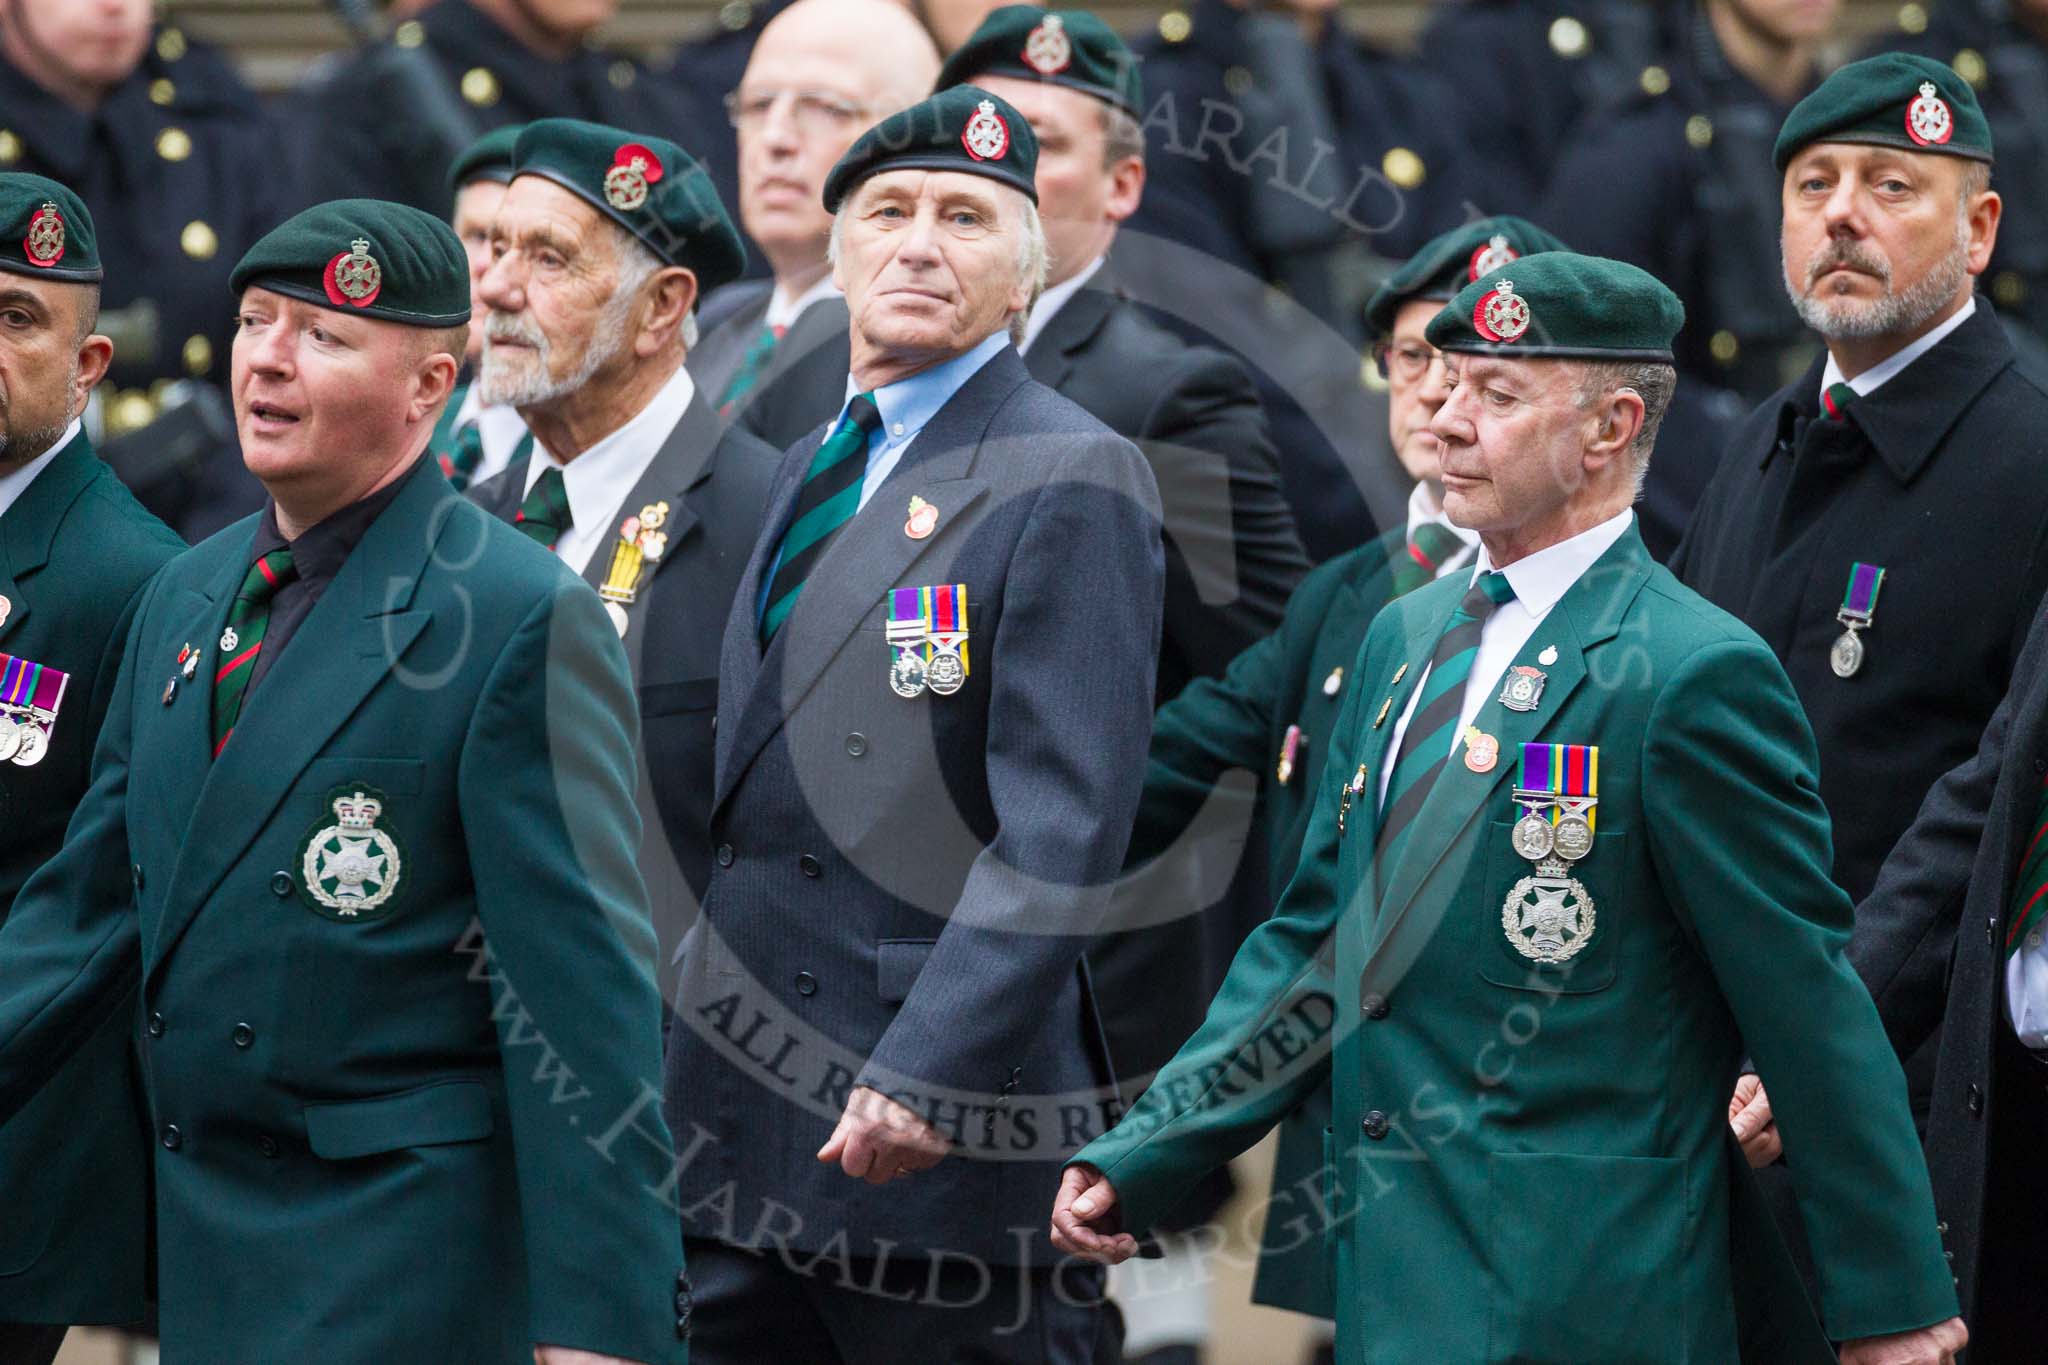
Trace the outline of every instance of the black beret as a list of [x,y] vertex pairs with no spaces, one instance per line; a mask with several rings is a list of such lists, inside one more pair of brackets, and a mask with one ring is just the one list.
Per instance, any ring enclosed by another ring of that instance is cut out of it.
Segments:
[[1366,316],[1370,332],[1381,337],[1392,331],[1396,314],[1405,303],[1418,300],[1445,301],[1486,273],[1520,258],[1542,252],[1568,250],[1565,242],[1520,217],[1500,215],[1474,221],[1435,237],[1416,252],[1379,287],[1367,304]]
[[1038,143],[1028,121],[1010,104],[973,85],[949,88],[891,116],[862,134],[827,176],[823,192],[824,207],[833,213],[859,183],[878,173],[902,168],[962,172],[986,177],[1018,189],[1036,204],[1035,172]]
[[103,276],[92,219],[81,199],[64,185],[36,174],[12,172],[0,174],[0,270],[73,283],[99,283]]
[[1836,71],[1790,111],[1774,145],[1774,164],[1781,174],[1803,147],[1822,141],[1892,146],[1910,151],[1947,154],[1990,163],[1993,159],[1992,132],[1970,84],[1947,65],[1912,53],[1887,53],[1850,64]]
[[1144,118],[1142,84],[1136,57],[1114,30],[1094,14],[1084,10],[1046,11],[1035,5],[1017,4],[995,9],[943,66],[934,88],[941,91],[989,75],[1044,81],[1074,89],[1114,105],[1137,119]]
[[1428,325],[1425,338],[1439,350],[1537,358],[1672,361],[1672,342],[1685,317],[1678,296],[1647,272],[1623,262],[1556,250],[1529,256],[1493,271],[1462,289]]
[[467,254],[449,226],[439,218],[410,206],[373,199],[336,200],[304,210],[258,240],[235,267],[229,284],[237,295],[252,285],[335,310],[421,327],[447,327],[467,322],[471,314]]

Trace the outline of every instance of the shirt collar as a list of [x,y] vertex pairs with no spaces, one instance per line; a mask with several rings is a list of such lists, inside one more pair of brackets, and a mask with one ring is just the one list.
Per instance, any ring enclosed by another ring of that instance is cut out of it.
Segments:
[[1044,290],[1030,312],[1023,341],[1019,349],[1027,353],[1052,319],[1101,269],[1106,258],[1099,255],[1094,261],[1070,279]]
[[[1847,382],[1858,396],[1867,396],[1897,375],[1967,321],[1978,309],[1973,293],[1963,307],[1952,316],[1888,357]],[[1822,395],[1834,384],[1843,382],[1843,374],[1831,352],[1825,360],[1820,387]]]
[[1469,548],[1479,544],[1479,533],[1455,525],[1448,520],[1439,499],[1433,496],[1425,482],[1418,481],[1411,490],[1408,501],[1407,538],[1413,543],[1417,527],[1427,524],[1436,524],[1452,532]]
[[50,449],[21,468],[0,478],[0,515],[4,515],[36,479],[77,436],[82,428],[82,420],[74,419]]
[[275,500],[266,502],[252,549],[252,561],[278,549],[291,549],[294,569],[301,582],[320,585],[333,580],[370,527],[428,460],[424,457],[415,461],[412,467],[383,488],[329,516],[288,541],[279,529]]
[[[1546,615],[1575,583],[1624,535],[1633,521],[1633,508],[1626,508],[1617,515],[1570,538],[1530,554],[1501,570],[1507,577],[1519,604],[1532,616],[1539,619]],[[1491,570],[1490,557],[1482,545],[1471,579],[1475,584],[1480,575]]]
[[829,271],[801,295],[791,299],[780,282],[774,285],[763,320],[765,326],[788,328],[815,303],[839,296],[840,292]]
[[527,468],[522,498],[549,467],[561,470],[574,526],[588,528],[609,517],[635,485],[684,414],[694,396],[694,384],[687,367],[679,366],[673,376],[637,414],[563,465],[537,438]]
[[[882,419],[882,445],[908,443],[976,372],[1010,343],[1006,327],[994,333],[963,354],[907,378],[879,388],[872,394]],[[855,380],[849,375],[846,394],[848,403],[858,392]],[[846,414],[844,404],[833,425]]]

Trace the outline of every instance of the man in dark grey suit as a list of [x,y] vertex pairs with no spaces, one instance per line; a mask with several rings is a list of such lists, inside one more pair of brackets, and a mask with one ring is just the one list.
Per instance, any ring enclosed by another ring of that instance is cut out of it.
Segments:
[[[2039,1155],[2048,1124],[2048,806],[2048,606],[2038,612],[2013,671],[2013,686],[1993,715],[1974,756],[1939,779],[1881,869],[1870,897],[1858,906],[1849,956],[1872,993],[1894,1046],[1904,1058],[1940,1031],[1932,1107],[1924,1139],[1940,1221],[1971,1341],[1965,1359],[1992,1365],[2039,1358],[2048,1330],[2048,1307],[2038,1289],[2038,1261],[2048,1237],[2048,1176]],[[1766,1095],[1755,1109],[1764,1122],[1740,1127],[1753,1163],[1775,1157],[1778,1147]]]
[[717,851],[703,918],[686,940],[667,1058],[667,1106],[684,1133],[670,1196],[682,1216],[698,1310],[692,1348],[697,1365],[978,1360],[1072,1365],[1092,1359],[1101,1281],[1089,1267],[1056,1270],[1043,1208],[1060,1162],[1115,1105],[1083,958],[1122,858],[1143,772],[1164,573],[1156,486],[1138,450],[1029,376],[1010,343],[1044,277],[1045,245],[1034,204],[1035,135],[1017,110],[969,85],[937,95],[866,132],[826,181],[838,279],[849,301],[851,364],[842,411],[787,453],[725,633],[711,830]]
[[823,180],[863,129],[923,97],[939,67],[939,56],[920,23],[896,0],[799,0],[764,26],[727,104],[739,151],[738,215],[747,235],[767,259],[773,279],[736,282],[709,300],[702,318],[705,336],[688,361],[693,374],[727,420],[741,420],[781,452],[837,411],[846,372],[847,313],[826,261],[831,217],[820,204]]
[[[695,910],[710,868],[705,799],[711,782],[718,639],[758,524],[778,454],[745,432],[726,430],[684,368],[697,292],[736,275],[742,247],[703,171],[681,148],[663,139],[571,120],[541,120],[527,126],[513,147],[513,174],[493,228],[493,261],[478,287],[490,308],[481,380],[487,401],[515,406],[536,439],[531,454],[469,490],[471,498],[550,548],[600,592],[632,662],[644,718],[640,795],[646,819],[641,859],[665,963]],[[661,762],[649,764],[647,746],[659,735]],[[656,625],[652,598],[665,602]]]

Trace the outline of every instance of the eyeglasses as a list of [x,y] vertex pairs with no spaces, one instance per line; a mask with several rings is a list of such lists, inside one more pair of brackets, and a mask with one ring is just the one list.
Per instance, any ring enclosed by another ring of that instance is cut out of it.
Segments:
[[791,90],[734,90],[723,98],[730,125],[739,130],[758,129],[785,98],[793,101],[791,116],[799,132],[806,135],[844,132],[849,126],[869,112],[870,106],[825,91]]
[[1422,343],[1408,342],[1397,345],[1382,341],[1374,346],[1373,357],[1381,378],[1414,384],[1422,379],[1439,354],[1434,348]]

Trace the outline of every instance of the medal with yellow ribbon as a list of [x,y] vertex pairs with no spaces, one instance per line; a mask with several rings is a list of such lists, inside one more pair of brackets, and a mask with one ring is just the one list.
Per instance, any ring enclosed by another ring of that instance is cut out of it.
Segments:
[[664,527],[670,511],[669,502],[662,501],[644,506],[637,515],[627,517],[621,525],[619,537],[614,543],[606,578],[598,590],[618,634],[623,638],[628,631],[629,619],[626,608],[634,602],[647,568],[661,559],[667,545],[667,534]]

